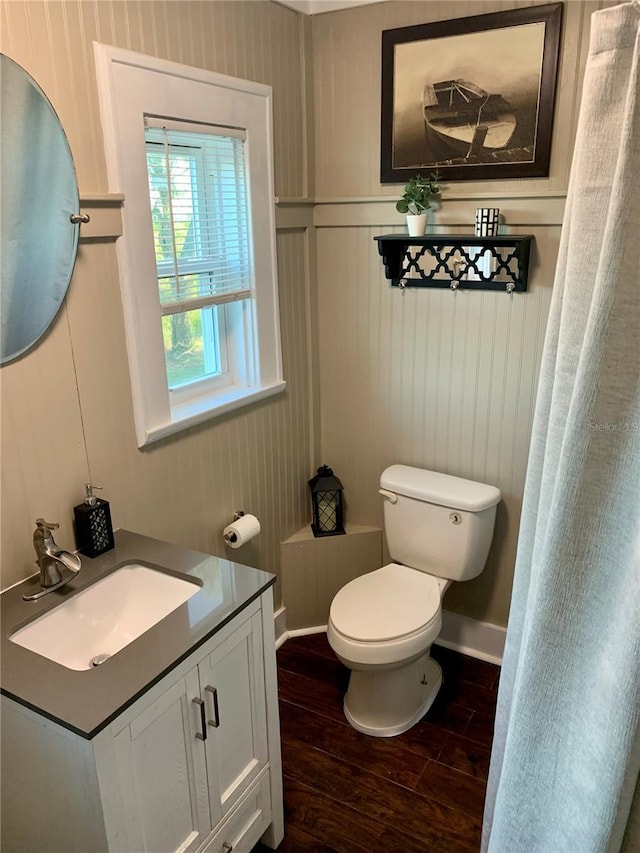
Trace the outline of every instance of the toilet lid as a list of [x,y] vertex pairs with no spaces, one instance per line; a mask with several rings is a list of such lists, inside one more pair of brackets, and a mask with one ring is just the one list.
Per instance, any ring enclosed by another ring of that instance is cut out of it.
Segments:
[[357,578],[350,582],[337,593],[331,605],[330,618],[337,631],[346,637],[363,642],[378,642],[401,638],[425,628],[439,614],[441,602],[440,590],[437,581],[425,573],[398,564],[392,563],[380,569]]

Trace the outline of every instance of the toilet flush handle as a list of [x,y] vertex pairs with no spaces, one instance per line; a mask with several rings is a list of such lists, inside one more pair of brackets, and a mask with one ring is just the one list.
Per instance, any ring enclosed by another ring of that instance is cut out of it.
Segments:
[[397,503],[399,497],[395,493],[385,489],[381,488],[379,492],[384,498],[388,500],[393,504]]

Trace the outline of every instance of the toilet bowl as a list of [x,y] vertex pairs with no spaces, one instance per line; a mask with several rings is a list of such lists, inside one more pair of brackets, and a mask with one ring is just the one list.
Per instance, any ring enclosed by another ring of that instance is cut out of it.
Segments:
[[441,630],[442,597],[452,580],[465,580],[476,576],[483,570],[493,533],[496,507],[501,495],[496,487],[407,466],[395,465],[385,470],[380,479],[381,493],[385,499],[385,531],[390,554],[395,561],[351,581],[337,593],[331,605],[327,629],[329,643],[342,663],[351,670],[348,690],[344,698],[344,714],[355,729],[371,736],[390,737],[408,730],[428,712],[442,683],[442,671],[430,655],[431,646]]
[[429,656],[430,649],[441,628],[441,598],[449,583],[395,563],[355,579],[340,590],[333,600],[327,629],[329,642],[340,661],[352,671],[348,690],[344,700],[344,713],[352,726],[363,733],[381,737],[397,735],[409,729],[428,711],[439,689],[442,679],[440,668]]

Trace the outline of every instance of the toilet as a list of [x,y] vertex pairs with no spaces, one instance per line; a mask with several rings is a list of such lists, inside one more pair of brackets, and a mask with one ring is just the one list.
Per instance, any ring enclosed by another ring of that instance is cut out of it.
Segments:
[[469,580],[479,575],[484,567],[493,536],[496,508],[502,494],[496,487],[444,474],[403,465],[392,465],[381,474],[379,490],[384,499],[384,524],[388,550],[393,562],[350,582],[337,593],[331,605],[327,631],[329,643],[342,663],[352,671],[344,701],[344,713],[350,724],[359,731],[372,736],[390,737],[408,730],[428,711],[442,683],[441,667],[430,657],[430,650],[441,629],[442,597],[451,582]]

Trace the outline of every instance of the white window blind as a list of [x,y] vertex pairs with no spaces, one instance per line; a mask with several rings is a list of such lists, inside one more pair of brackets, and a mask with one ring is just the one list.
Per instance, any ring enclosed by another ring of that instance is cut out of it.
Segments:
[[205,125],[187,129],[168,128],[167,123],[146,116],[145,140],[159,293],[162,312],[165,316],[252,297],[252,254],[245,156],[245,135],[242,131]]

